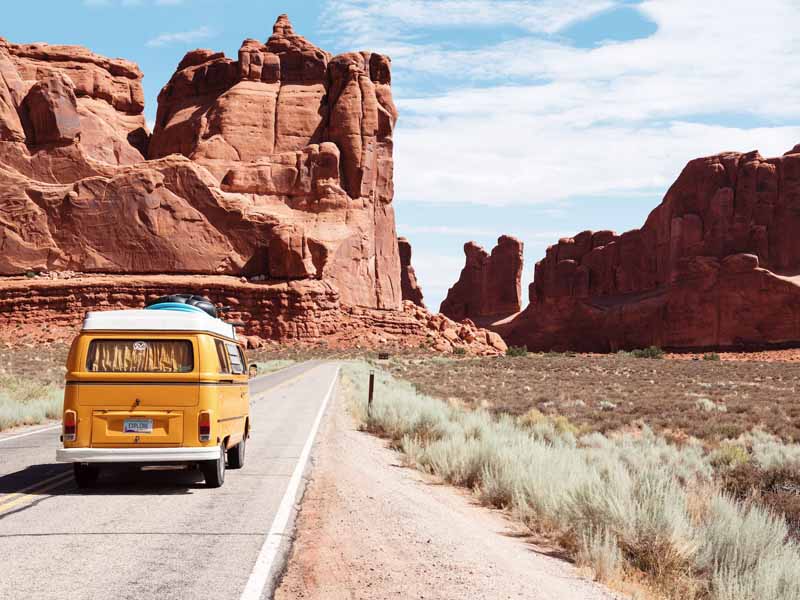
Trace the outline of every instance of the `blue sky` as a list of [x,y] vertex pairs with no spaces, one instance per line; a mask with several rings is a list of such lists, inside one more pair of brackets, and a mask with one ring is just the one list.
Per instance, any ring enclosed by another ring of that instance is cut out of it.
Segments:
[[267,1],[175,0],[50,0],[6,5],[0,34],[14,42],[42,41],[85,45],[97,53],[135,60],[143,70],[149,121],[155,117],[157,93],[187,50],[205,46],[235,56],[243,38],[267,39],[276,15],[288,12],[297,31],[331,52],[371,49],[392,56],[394,96],[401,113],[396,136],[396,208],[399,234],[412,240],[415,264],[429,307],[436,309],[463,264],[462,244],[471,238],[490,249],[500,234],[518,235],[526,244],[525,284],[530,281],[534,263],[556,239],[587,229],[624,230],[640,226],[689,159],[722,151],[760,149],[765,156],[779,155],[800,141],[800,35],[800,7],[795,1],[695,0],[339,0]]

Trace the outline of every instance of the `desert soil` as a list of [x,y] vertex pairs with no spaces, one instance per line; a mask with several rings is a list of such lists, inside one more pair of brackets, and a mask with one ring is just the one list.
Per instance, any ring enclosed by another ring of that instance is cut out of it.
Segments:
[[329,410],[315,453],[315,463],[298,518],[296,538],[281,585],[274,596],[278,600],[315,599],[319,600],[410,598],[458,600],[521,598],[536,600],[605,600],[619,597],[581,576],[572,565],[527,542],[525,531],[502,514],[476,505],[468,494],[437,482],[399,464],[400,455],[386,448],[381,440],[356,430],[340,393]]
[[526,357],[501,357],[485,359],[430,357],[421,358],[394,357],[387,366],[393,375],[411,381],[423,393],[472,408],[485,408],[493,412],[520,415],[534,408],[544,414],[565,416],[582,431],[607,433],[644,424],[661,433],[687,435],[714,443],[734,438],[754,428],[760,428],[790,441],[800,442],[800,364],[791,360],[794,351],[723,355],[719,361],[692,360],[685,356],[657,359],[637,358],[629,355],[553,354],[530,354]]

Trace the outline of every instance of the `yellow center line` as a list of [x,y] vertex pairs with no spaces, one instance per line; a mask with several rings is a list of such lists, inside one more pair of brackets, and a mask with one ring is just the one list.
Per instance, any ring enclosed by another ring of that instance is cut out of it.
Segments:
[[[12,496],[20,496],[12,500],[4,502],[0,504],[0,514],[14,507],[29,501],[33,501],[39,496],[43,495],[44,492],[51,490],[72,480],[72,473],[67,472],[56,477],[52,477],[39,483],[38,486],[31,486],[22,491],[9,495]],[[23,493],[27,491],[30,493]]]
[[13,497],[22,494],[40,486],[45,485],[53,480],[60,479],[71,474],[71,472],[66,471],[52,476],[46,479],[37,482],[17,491],[3,495],[0,499],[0,506]]

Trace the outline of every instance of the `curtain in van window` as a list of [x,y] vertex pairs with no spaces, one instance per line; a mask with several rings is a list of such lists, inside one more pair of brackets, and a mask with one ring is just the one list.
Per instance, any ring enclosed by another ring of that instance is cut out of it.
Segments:
[[183,373],[193,371],[194,363],[192,344],[187,340],[129,340],[109,339],[107,340],[94,340],[90,343],[87,360],[87,371],[94,372],[135,373]]

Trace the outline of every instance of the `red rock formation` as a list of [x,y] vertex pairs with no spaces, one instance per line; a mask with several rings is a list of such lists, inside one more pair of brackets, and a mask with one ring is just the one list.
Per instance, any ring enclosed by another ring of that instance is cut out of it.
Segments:
[[200,291],[216,302],[230,306],[229,319],[245,323],[239,332],[249,345],[259,345],[265,340],[337,348],[428,348],[441,352],[452,352],[460,347],[469,354],[494,355],[505,351],[506,346],[498,335],[467,323],[456,323],[441,315],[433,315],[409,301],[404,302],[401,310],[391,311],[341,305],[338,291],[328,282],[312,279],[267,284],[249,282],[230,276],[148,275],[114,276],[82,276],[66,278],[0,278],[0,342],[17,344],[68,341],[74,336],[88,310],[106,310],[144,306],[146,301],[177,290]]
[[[145,299],[180,288],[237,306],[247,335],[267,339],[377,346],[387,342],[494,353],[504,349],[496,334],[443,321],[402,303],[399,254],[393,212],[392,134],[397,115],[391,96],[389,58],[367,52],[330,56],[294,32],[286,16],[280,16],[267,43],[245,39],[236,61],[206,49],[188,52],[160,94],[155,130],[151,138],[143,116],[142,74],[134,63],[99,56],[77,46],[15,45],[0,38],[0,336],[14,342],[25,331],[34,339],[51,339],[53,328],[71,336],[86,310],[142,305]],[[18,278],[26,272],[45,272],[53,278]],[[78,272],[66,282],[63,273]]]
[[509,343],[536,349],[565,349],[600,351],[655,345],[670,348],[739,348],[800,343],[800,195],[800,154],[792,152],[782,157],[764,160],[758,153],[727,153],[691,161],[641,228],[618,236],[612,232],[583,232],[548,248],[545,258],[536,265],[534,281],[530,289],[531,305],[501,331]]
[[398,241],[399,252],[401,267],[401,287],[403,300],[407,300],[412,302],[416,305],[424,308],[423,295],[422,291],[417,281],[415,271],[411,263],[412,255],[412,249],[408,239],[399,236]]
[[335,285],[344,304],[399,310],[401,301],[400,268],[392,204],[392,131],[397,117],[390,90],[389,58],[366,52],[332,57],[295,33],[286,17],[280,16],[267,43],[245,40],[237,61],[207,50],[189,51],[160,95],[157,122],[151,140],[145,131],[140,71],[130,62],[103,58],[78,47],[0,43],[0,245],[0,276],[43,270],[115,273],[195,273],[259,276],[269,280],[320,279]]
[[505,318],[520,311],[521,305],[521,278],[523,263],[523,243],[510,236],[501,236],[491,255],[475,242],[467,242],[464,247],[466,263],[456,284],[448,290],[447,296],[441,305],[440,312],[454,320],[460,321],[467,318],[479,323],[488,323]]

